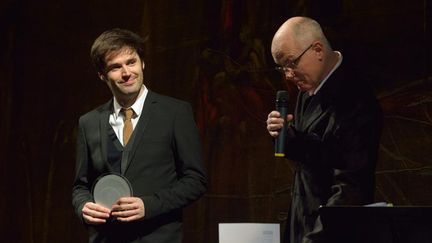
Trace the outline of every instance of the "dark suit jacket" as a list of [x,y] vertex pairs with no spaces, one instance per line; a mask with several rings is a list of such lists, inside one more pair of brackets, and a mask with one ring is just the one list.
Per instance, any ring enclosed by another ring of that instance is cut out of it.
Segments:
[[[191,107],[188,103],[149,91],[138,123],[134,130],[130,141],[124,149],[123,156],[127,158],[122,163],[122,174],[130,181],[133,191],[133,196],[142,198],[145,206],[145,216],[143,220],[137,222],[125,223],[114,222],[95,227],[89,226],[90,242],[135,242],[168,243],[181,242],[182,208],[200,197],[206,191],[206,177],[202,159],[202,149],[198,132],[194,121]],[[80,117],[77,144],[76,173],[73,185],[72,200],[76,214],[82,219],[81,211],[85,203],[93,201],[91,190],[93,184],[98,177],[106,173],[111,173],[112,169],[107,160],[107,132],[109,128],[109,115],[114,107],[111,101]]]
[[292,195],[292,201],[286,239],[291,243],[324,242],[323,230],[318,213],[319,205],[361,205],[373,202],[374,186],[374,173],[381,129],[381,111],[377,101],[372,93],[358,76],[346,70],[345,61],[338,67],[315,96],[310,96],[304,92],[300,92],[297,101],[294,125],[288,132],[290,137],[286,147],[287,158],[296,162],[296,172]]

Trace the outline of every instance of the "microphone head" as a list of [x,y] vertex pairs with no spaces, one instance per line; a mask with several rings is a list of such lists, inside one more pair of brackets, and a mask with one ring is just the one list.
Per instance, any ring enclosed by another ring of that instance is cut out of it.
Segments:
[[277,90],[276,101],[276,105],[277,107],[284,106],[288,106],[289,95],[287,91],[283,90],[279,90],[278,92]]

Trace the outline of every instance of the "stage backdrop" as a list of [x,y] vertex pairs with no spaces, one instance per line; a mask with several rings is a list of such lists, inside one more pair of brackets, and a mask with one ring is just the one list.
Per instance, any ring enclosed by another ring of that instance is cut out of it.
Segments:
[[280,75],[267,69],[274,66],[270,53],[272,35],[286,19],[295,15],[303,15],[315,18],[321,23],[335,49],[347,56],[353,57],[367,79],[372,80],[384,111],[384,128],[376,177],[376,201],[386,201],[398,205],[430,205],[432,201],[432,117],[431,0],[396,1],[392,0],[370,1],[267,0],[173,1],[121,1],[103,0],[81,1],[53,0],[4,0],[0,5],[0,138],[0,191],[0,234],[4,243],[28,242],[33,243],[64,242],[86,242],[86,231],[73,214],[71,203],[71,186],[74,170],[76,129],[79,116],[109,99],[111,94],[105,84],[99,81],[89,61],[89,51],[92,41],[104,30],[115,27],[127,28],[147,36],[145,83],[152,90],[191,102],[205,149],[205,161],[210,181],[208,194],[185,210],[185,243],[206,242],[217,243],[217,224],[223,222],[272,222],[284,224],[289,206],[293,170],[289,161],[274,158],[272,141],[266,131],[266,115],[273,109],[275,93],[282,88],[291,92],[291,110],[294,106],[295,88],[283,83]]

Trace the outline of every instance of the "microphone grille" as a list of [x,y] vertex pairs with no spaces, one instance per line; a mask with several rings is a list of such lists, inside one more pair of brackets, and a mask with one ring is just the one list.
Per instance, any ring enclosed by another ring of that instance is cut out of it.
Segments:
[[287,91],[283,90],[279,90],[278,92],[277,90],[276,100],[279,101],[286,101],[286,103],[289,99],[289,95]]

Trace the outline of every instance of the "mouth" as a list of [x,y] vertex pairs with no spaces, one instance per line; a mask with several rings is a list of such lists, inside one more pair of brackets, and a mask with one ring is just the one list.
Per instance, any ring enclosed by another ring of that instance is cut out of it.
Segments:
[[128,86],[132,85],[136,82],[136,78],[131,78],[128,80],[120,82],[121,85]]

